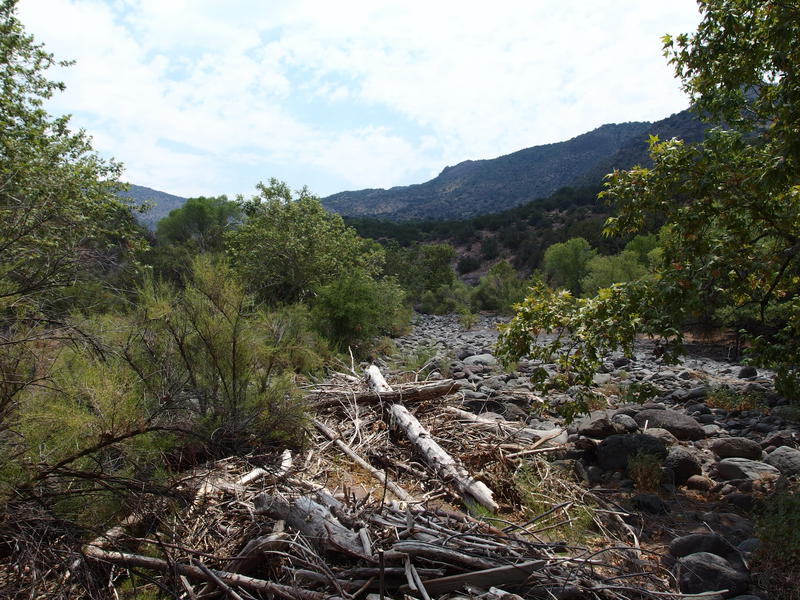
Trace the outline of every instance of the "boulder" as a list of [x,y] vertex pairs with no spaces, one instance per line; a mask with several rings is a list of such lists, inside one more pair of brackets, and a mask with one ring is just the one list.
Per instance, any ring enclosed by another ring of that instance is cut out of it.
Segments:
[[782,475],[787,476],[800,475],[800,450],[795,449],[787,446],[782,446],[777,448],[768,455],[764,462],[778,469]]
[[629,457],[639,452],[652,454],[663,460],[667,455],[666,445],[660,439],[644,434],[615,434],[604,439],[597,448],[597,458],[599,466],[605,470],[623,470],[627,468]]
[[671,433],[665,429],[659,428],[647,428],[646,434],[661,440],[665,444],[669,446],[673,445],[678,443],[678,439]]
[[730,598],[747,591],[749,583],[749,576],[747,572],[736,568],[725,558],[709,552],[696,552],[680,559],[677,564],[677,574],[680,592],[694,594],[712,591],[729,590],[724,594],[724,598]]
[[685,484],[690,477],[702,474],[702,468],[700,462],[693,452],[682,446],[671,446],[664,462],[664,466],[672,470],[674,474],[674,484],[681,485]]
[[680,440],[695,440],[704,439],[706,435],[700,423],[692,417],[675,411],[669,410],[648,409],[639,412],[633,417],[638,425],[643,428],[647,425],[648,429],[650,427],[662,428],[667,430]]
[[638,426],[635,421],[632,417],[623,413],[619,413],[614,415],[611,419],[612,423],[621,426],[624,430],[624,432],[628,432],[630,433],[638,431]]
[[476,355],[468,356],[463,359],[463,363],[466,365],[480,365],[493,366],[497,364],[497,360],[493,355],[489,354],[478,354]]
[[694,475],[689,477],[685,483],[687,488],[700,491],[709,491],[715,486],[715,482],[708,477],[701,475]]
[[731,480],[748,479],[755,480],[763,478],[765,476],[772,476],[777,477],[780,473],[776,467],[762,462],[741,458],[725,458],[717,463],[716,467],[718,475],[725,480]]
[[748,365],[749,366],[744,366],[739,370],[738,377],[742,379],[754,377],[758,376],[758,372],[756,368]]
[[617,433],[625,433],[624,427],[613,422],[604,412],[600,411],[582,422],[578,426],[578,433],[587,437],[598,439],[602,439]]
[[711,553],[724,558],[737,567],[744,567],[737,548],[720,535],[712,533],[695,533],[675,538],[669,545],[669,551],[671,555],[677,558],[681,558],[699,552],[704,552]]
[[794,432],[790,430],[779,430],[771,433],[765,436],[761,443],[761,448],[766,448],[770,446],[780,447],[781,446],[795,447],[797,445],[798,435]]
[[760,445],[756,442],[750,439],[742,437],[731,437],[727,438],[719,438],[712,441],[710,446],[715,455],[721,458],[730,458],[735,457],[753,460],[760,460],[762,455],[762,450]]
[[631,498],[632,504],[638,509],[653,514],[666,514],[669,512],[669,508],[659,496],[653,494],[641,493],[643,494],[638,494]]

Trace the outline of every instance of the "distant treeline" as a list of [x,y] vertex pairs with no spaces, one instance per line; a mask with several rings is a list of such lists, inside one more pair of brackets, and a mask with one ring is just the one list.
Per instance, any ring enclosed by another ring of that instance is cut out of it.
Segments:
[[356,229],[360,236],[373,239],[383,243],[393,241],[404,247],[419,243],[442,242],[451,244],[462,249],[461,271],[465,273],[478,268],[484,263],[499,258],[508,258],[517,269],[531,271],[539,267],[548,246],[581,236],[602,254],[610,254],[620,251],[627,240],[604,237],[601,230],[610,213],[602,200],[598,199],[601,185],[580,187],[565,187],[548,197],[538,199],[521,206],[498,213],[461,220],[393,222],[366,218],[345,218],[346,223]]

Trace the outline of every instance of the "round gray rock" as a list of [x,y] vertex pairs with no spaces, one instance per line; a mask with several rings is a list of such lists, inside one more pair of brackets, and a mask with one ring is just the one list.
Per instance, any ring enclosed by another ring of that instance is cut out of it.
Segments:
[[700,462],[693,452],[682,446],[672,446],[669,450],[666,458],[664,462],[664,466],[671,469],[674,473],[676,485],[682,485],[686,483],[688,479],[694,475],[702,475],[702,468]]
[[619,413],[614,415],[611,420],[615,424],[619,425],[625,429],[625,431],[630,433],[638,430],[638,426],[635,420],[630,416],[626,414]]
[[749,576],[747,572],[735,568],[723,557],[707,552],[697,552],[681,558],[676,565],[680,592],[694,594],[725,589],[729,591],[723,596],[729,598],[747,591],[749,583]]
[[627,469],[629,457],[639,452],[648,453],[662,459],[666,458],[667,452],[664,442],[654,437],[644,434],[616,434],[606,438],[597,446],[597,458],[599,466],[605,470]]
[[787,446],[782,446],[777,448],[768,455],[764,462],[778,469],[785,476],[800,475],[800,450],[795,449]]
[[711,553],[724,558],[733,565],[740,567],[744,567],[737,548],[720,535],[711,533],[695,533],[673,539],[669,546],[669,551],[671,555],[677,558],[681,558],[699,552],[704,552]]
[[713,440],[710,444],[712,451],[720,458],[729,458],[733,457],[744,458],[752,460],[759,460],[762,455],[762,450],[760,444],[747,438],[741,437],[731,437],[727,438],[720,438]]
[[726,480],[743,479],[757,480],[765,476],[779,476],[780,472],[776,467],[762,462],[741,458],[726,458],[717,463],[717,472],[721,478]]
[[700,423],[690,416],[671,410],[667,410],[647,409],[639,412],[633,417],[638,425],[643,428],[644,426],[662,428],[667,430],[680,440],[695,440],[704,439],[706,435]]

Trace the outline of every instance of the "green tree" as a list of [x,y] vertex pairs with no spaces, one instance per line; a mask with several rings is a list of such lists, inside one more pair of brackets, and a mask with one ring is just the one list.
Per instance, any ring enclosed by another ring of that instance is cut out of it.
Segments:
[[450,244],[415,244],[405,249],[393,241],[386,245],[386,257],[385,274],[396,278],[398,282],[407,292],[412,301],[418,301],[426,291],[435,290],[442,286],[448,286],[453,284],[456,278],[452,263],[455,258],[455,250]]
[[587,264],[587,275],[581,281],[581,288],[584,295],[595,295],[599,289],[608,287],[615,283],[633,281],[647,275],[647,267],[639,261],[639,256],[635,251],[625,250],[619,254],[610,256],[596,256],[590,259]]
[[[17,394],[42,373],[34,369],[37,339],[54,336],[52,318],[41,310],[62,289],[90,271],[89,266],[113,256],[113,248],[128,250],[139,243],[128,209],[120,203],[115,193],[121,186],[118,181],[121,168],[119,163],[102,161],[93,150],[86,133],[70,131],[68,117],[51,117],[44,108],[44,102],[64,86],[47,78],[46,72],[51,66],[67,64],[58,62],[28,35],[15,15],[15,0],[3,0],[0,4],[0,429],[15,417]],[[57,335],[65,335],[63,328]]]
[[625,245],[624,250],[634,252],[638,261],[643,265],[647,266],[651,266],[651,257],[658,256],[658,253],[653,254],[659,247],[659,242],[657,234],[644,234],[636,236]]
[[543,269],[549,281],[558,286],[565,288],[576,295],[580,292],[581,281],[586,275],[588,262],[596,253],[585,239],[578,237],[559,243],[554,244],[545,251],[543,262]]
[[501,312],[505,314],[511,314],[513,305],[524,299],[526,288],[526,282],[520,278],[518,273],[508,261],[503,260],[493,265],[485,276],[481,277],[478,284],[473,292],[472,303],[476,308]]
[[[618,171],[608,177],[603,197],[615,206],[618,215],[608,220],[607,233],[627,235],[641,231],[656,219],[664,223],[661,259],[653,280],[615,286],[616,313],[604,320],[579,319],[582,335],[599,335],[599,329],[617,329],[626,335],[612,341],[621,343],[642,330],[662,338],[672,350],[680,343],[682,332],[711,308],[724,309],[731,323],[743,329],[752,342],[749,358],[757,363],[777,370],[779,391],[800,398],[800,123],[800,4],[767,0],[706,0],[699,3],[702,19],[696,33],[664,38],[665,51],[699,111],[711,119],[724,119],[734,129],[711,131],[702,145],[690,146],[676,140],[651,140],[652,167]],[[499,342],[509,359],[527,351],[531,341],[527,333],[538,319],[536,305],[518,314]],[[568,348],[562,345],[563,360],[569,361]],[[623,319],[633,319],[634,328]]]
[[223,250],[223,235],[226,230],[238,223],[241,217],[241,208],[238,203],[229,200],[225,195],[217,197],[206,197],[188,198],[182,206],[171,211],[168,216],[158,221],[156,229],[156,236],[159,244],[170,244],[191,245],[195,251],[208,252],[219,252]]
[[405,301],[403,290],[391,279],[377,280],[362,270],[349,270],[327,284],[320,287],[314,302],[312,314],[316,321],[318,329],[344,351],[349,347],[362,352],[375,337],[393,333]]
[[269,186],[260,183],[257,187],[259,194],[242,205],[246,219],[239,227],[225,233],[226,251],[233,267],[248,287],[260,300],[270,303],[291,303],[311,298],[316,289],[331,282],[348,269],[359,268],[374,276],[380,272],[384,253],[378,244],[361,238],[336,215],[326,212],[316,197],[305,188],[293,195],[284,183],[271,178]]

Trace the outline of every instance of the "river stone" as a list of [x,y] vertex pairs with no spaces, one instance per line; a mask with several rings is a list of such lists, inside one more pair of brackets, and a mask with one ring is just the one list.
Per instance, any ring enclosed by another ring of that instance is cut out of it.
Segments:
[[759,460],[762,455],[762,450],[760,445],[756,442],[747,438],[739,437],[731,437],[727,438],[720,438],[713,440],[710,444],[712,451],[720,458],[730,458],[735,457],[753,460]]
[[653,514],[665,514],[669,513],[669,508],[660,497],[654,494],[642,493],[636,495],[631,498],[632,504],[638,509]]
[[704,439],[706,435],[701,425],[693,418],[687,415],[670,410],[647,409],[639,412],[633,417],[640,427],[644,427],[646,422],[648,427],[664,428],[680,440],[695,440]]
[[759,374],[756,368],[752,366],[744,366],[739,370],[738,377],[742,379],[753,377],[755,377]]
[[779,476],[780,472],[776,467],[762,462],[741,458],[726,458],[717,463],[716,468],[719,475],[723,480],[746,479],[757,480],[767,475]]
[[664,462],[664,466],[672,470],[674,474],[674,483],[677,485],[683,485],[691,476],[702,474],[702,467],[697,457],[685,447],[675,445],[671,447]]
[[634,432],[638,430],[638,426],[635,420],[630,416],[623,413],[619,413],[614,415],[611,419],[611,422],[624,428],[625,432]]
[[746,591],[749,583],[749,575],[745,572],[736,569],[724,558],[708,552],[697,552],[684,557],[679,560],[677,566],[677,573],[680,591],[684,593],[695,594],[711,591],[727,589],[723,597],[730,598]]
[[798,437],[796,433],[790,430],[779,430],[781,431],[776,431],[769,434],[762,440],[761,445],[762,448],[766,448],[770,446],[780,447],[781,446],[796,447]]
[[690,489],[702,491],[708,491],[712,489],[715,485],[714,481],[708,477],[701,475],[693,475],[687,479],[686,483],[686,487]]
[[597,457],[599,466],[605,470],[622,470],[627,468],[629,457],[639,452],[651,454],[663,460],[667,454],[666,445],[660,439],[644,434],[615,434],[604,439],[597,448]]
[[585,436],[598,439],[602,439],[611,435],[618,433],[624,433],[624,427],[613,422],[604,411],[598,411],[582,422],[578,426],[578,433]]
[[678,439],[674,435],[665,429],[659,428],[648,428],[645,433],[650,436],[660,439],[664,444],[669,445],[678,444]]
[[497,361],[493,355],[486,353],[488,354],[479,354],[467,357],[462,360],[465,365],[483,365],[492,366],[497,364]]
[[674,538],[669,545],[669,551],[671,555],[677,558],[681,558],[699,552],[704,552],[711,553],[724,558],[734,565],[742,567],[743,565],[737,549],[721,535],[713,533],[696,533]]
[[777,448],[767,456],[764,462],[778,469],[782,475],[789,476],[800,474],[800,450],[795,449],[787,446],[782,446]]

